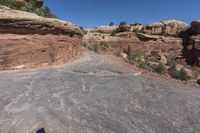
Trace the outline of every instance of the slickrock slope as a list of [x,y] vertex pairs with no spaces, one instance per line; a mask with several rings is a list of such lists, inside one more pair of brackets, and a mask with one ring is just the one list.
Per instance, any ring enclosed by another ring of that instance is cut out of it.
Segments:
[[26,67],[32,67],[40,65],[53,63],[57,62],[66,61],[75,57],[79,56],[81,53],[80,47],[82,38],[82,32],[76,26],[69,22],[62,21],[57,19],[53,19],[40,17],[32,13],[22,12],[24,11],[13,10],[7,7],[0,6],[0,11],[0,54],[0,69],[8,69]]
[[200,133],[200,118],[199,114],[200,108],[200,89],[181,85],[161,80],[157,80],[140,76],[136,76],[124,66],[116,65],[106,56],[98,56],[92,54],[87,58],[70,65],[58,68],[50,68],[28,72],[13,73],[0,75],[0,129],[1,133],[35,133],[39,128],[44,128],[47,133]]

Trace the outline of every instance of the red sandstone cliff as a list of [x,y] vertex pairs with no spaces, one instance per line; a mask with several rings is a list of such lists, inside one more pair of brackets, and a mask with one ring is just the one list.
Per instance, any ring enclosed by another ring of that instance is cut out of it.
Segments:
[[69,22],[62,21],[57,19],[52,19],[40,17],[34,14],[21,11],[13,10],[7,7],[0,7],[0,65],[0,69],[5,69],[22,68],[38,66],[46,64],[51,64],[51,63],[67,61],[80,55],[82,50],[80,49],[82,37],[82,32],[76,26]]

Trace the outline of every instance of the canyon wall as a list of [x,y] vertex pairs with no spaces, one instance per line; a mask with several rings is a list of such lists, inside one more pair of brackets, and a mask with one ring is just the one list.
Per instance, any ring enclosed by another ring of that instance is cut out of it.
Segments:
[[81,54],[82,33],[80,29],[73,24],[69,22],[62,21],[57,19],[53,19],[40,17],[32,13],[15,10],[9,9],[11,8],[1,6],[0,9],[0,65],[0,69],[8,69],[25,68],[36,67],[36,66],[52,64],[52,63],[65,62],[77,57]]

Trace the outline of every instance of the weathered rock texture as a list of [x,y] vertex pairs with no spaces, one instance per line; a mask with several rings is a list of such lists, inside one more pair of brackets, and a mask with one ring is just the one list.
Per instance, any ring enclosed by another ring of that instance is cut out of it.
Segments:
[[184,31],[185,29],[189,27],[189,25],[181,21],[175,20],[165,20],[163,21],[159,22],[161,23],[153,23],[147,24],[144,30],[144,33],[154,35],[161,35],[174,36],[178,36],[180,32]]
[[187,59],[188,63],[191,63],[189,64],[200,66],[200,20],[195,20],[197,21],[193,21],[191,24],[191,28],[189,29],[190,33],[189,38],[188,36],[187,41],[185,45],[185,51],[188,58]]
[[196,20],[191,23],[191,28],[192,32],[194,32],[196,34],[200,34],[200,20]]
[[79,28],[72,24],[73,23],[66,22],[59,20],[40,17],[34,14],[15,10],[5,7],[0,7],[0,35],[1,33],[0,40],[0,69],[16,68],[36,66],[44,64],[47,64],[62,61],[66,61],[81,54],[81,50],[80,49],[82,33]]
[[162,34],[163,24],[161,23],[149,23],[151,24],[147,24],[144,30],[144,33],[154,35],[158,35]]
[[97,32],[101,33],[110,34],[119,27],[117,26],[99,26],[91,30],[91,32]]
[[144,26],[140,23],[132,23],[134,24],[130,24],[131,28],[131,31],[137,31],[138,32],[143,30]]

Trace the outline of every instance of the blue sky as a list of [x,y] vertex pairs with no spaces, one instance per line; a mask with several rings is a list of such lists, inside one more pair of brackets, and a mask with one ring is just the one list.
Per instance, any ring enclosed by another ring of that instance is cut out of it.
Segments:
[[160,20],[175,19],[181,20],[189,23],[193,20],[200,19],[200,0],[45,0],[45,6],[50,7],[53,13],[59,18],[68,21],[72,22],[78,26],[89,27],[94,27],[100,25],[108,25],[111,21],[117,24],[122,21],[126,21],[128,23],[139,22],[143,23],[156,22],[160,21]]

